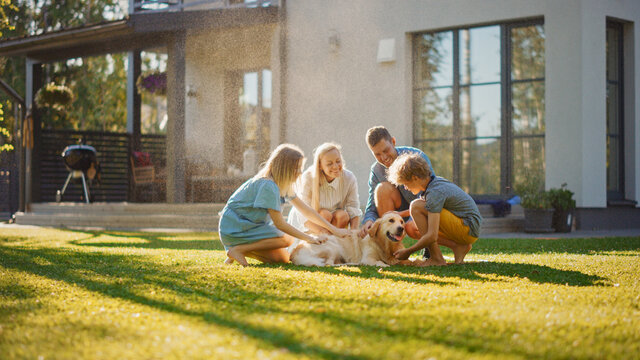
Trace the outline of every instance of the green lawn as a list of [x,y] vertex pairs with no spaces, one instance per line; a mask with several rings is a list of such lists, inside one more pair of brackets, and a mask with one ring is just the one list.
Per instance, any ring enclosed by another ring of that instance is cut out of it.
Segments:
[[538,240],[524,239],[480,239],[466,258],[474,263],[436,268],[370,267],[304,268],[290,265],[224,266],[224,253],[215,233],[168,234],[1,228],[0,239],[0,359],[52,359],[56,358],[113,359],[315,358],[328,359],[378,359],[581,358],[640,359],[640,238]]

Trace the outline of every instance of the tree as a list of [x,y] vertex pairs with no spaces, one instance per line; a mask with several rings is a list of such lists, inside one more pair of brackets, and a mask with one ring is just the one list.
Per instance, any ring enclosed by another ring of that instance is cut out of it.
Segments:
[[[75,94],[79,94],[62,122],[52,123],[43,122],[46,127],[78,129],[81,125],[96,130],[113,130],[123,128],[126,124],[126,73],[124,66],[126,56],[122,54],[109,55],[44,64],[44,84],[52,82],[69,87]],[[124,13],[119,0],[67,0],[63,1],[49,0],[18,0],[9,8],[4,7],[7,23],[12,28],[2,34],[2,38],[21,37],[122,18]],[[0,65],[0,77],[21,94],[25,94],[25,59],[21,57],[13,57],[4,60]],[[0,94],[0,104],[4,104],[6,110],[14,106],[4,94]],[[4,3],[10,3],[10,0],[0,0]]]
[[[10,143],[12,139],[10,130],[4,125],[4,113],[2,103],[0,103],[0,152],[9,151],[13,150],[14,146]],[[1,38],[5,30],[11,30],[12,28],[8,21],[7,12],[8,10],[12,10],[14,7],[9,0],[0,0],[0,36]],[[0,66],[2,66],[1,62]]]

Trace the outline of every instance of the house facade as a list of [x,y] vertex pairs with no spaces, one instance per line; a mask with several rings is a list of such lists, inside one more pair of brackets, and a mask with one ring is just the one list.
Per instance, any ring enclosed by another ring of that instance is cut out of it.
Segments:
[[[0,56],[23,55],[29,57],[26,102],[32,101],[37,73],[33,69],[39,63],[98,52],[128,51],[133,65],[140,50],[150,46],[168,53],[167,202],[184,203],[191,178],[185,164],[194,164],[195,168],[215,169],[215,176],[249,176],[273,147],[285,141],[299,145],[310,159],[313,149],[326,140],[341,143],[346,164],[357,175],[361,202],[366,204],[368,172],[374,159],[363,140],[368,127],[386,125],[399,144],[420,147],[432,160],[435,172],[456,182],[476,198],[510,198],[520,183],[537,178],[547,189],[565,185],[576,194],[578,229],[640,227],[640,94],[635,85],[640,83],[640,3],[633,0],[604,1],[592,0],[461,0],[457,1],[423,0],[400,1],[380,0],[181,1],[169,8],[132,0],[128,17],[99,39],[96,31],[87,32],[88,42],[82,43],[68,32],[0,43]],[[129,66],[129,132],[139,131],[139,109],[135,92],[136,66]],[[25,174],[25,189],[33,175]],[[106,45],[96,50],[97,40]]]
[[[432,160],[435,172],[453,180],[476,197],[510,194],[519,182],[533,176],[542,176],[547,189],[566,184],[575,194],[578,210],[578,227],[584,229],[640,226],[637,204],[640,194],[640,95],[636,87],[640,80],[640,3],[636,1],[445,1],[383,1],[308,1],[287,1],[287,97],[286,140],[300,143],[307,152],[322,141],[332,140],[342,144],[347,164],[358,177],[361,199],[366,199],[368,169],[373,159],[365,144],[364,137],[367,128],[379,124],[387,126],[399,143],[422,148]],[[312,133],[314,141],[298,140],[307,138]]]

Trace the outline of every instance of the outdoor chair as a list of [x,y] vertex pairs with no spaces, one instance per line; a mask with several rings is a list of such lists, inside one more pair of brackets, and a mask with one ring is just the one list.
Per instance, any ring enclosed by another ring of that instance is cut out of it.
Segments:
[[149,153],[139,152],[134,152],[130,160],[131,162],[134,201],[141,202],[157,202],[161,201],[165,190],[165,180],[157,171],[151,160]]

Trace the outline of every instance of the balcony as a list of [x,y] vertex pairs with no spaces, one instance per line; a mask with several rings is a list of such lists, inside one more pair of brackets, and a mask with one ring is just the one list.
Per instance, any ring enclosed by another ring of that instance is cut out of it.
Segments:
[[277,7],[280,0],[130,0],[130,13],[166,12],[174,12],[194,10],[231,9],[238,8]]

